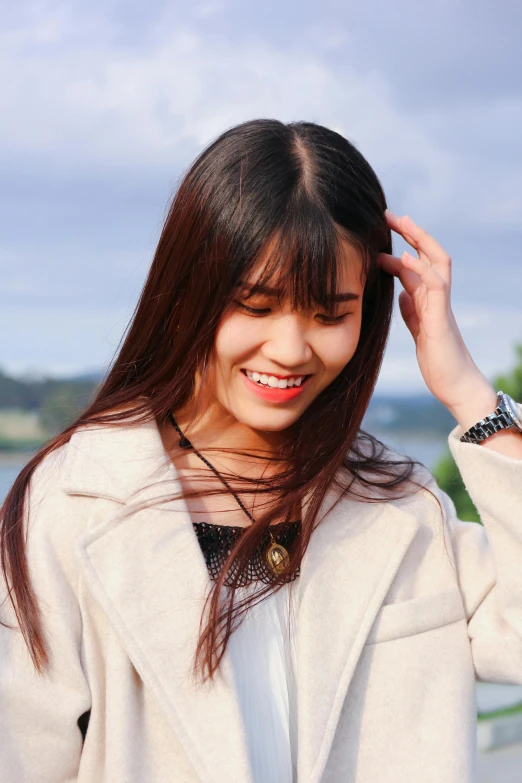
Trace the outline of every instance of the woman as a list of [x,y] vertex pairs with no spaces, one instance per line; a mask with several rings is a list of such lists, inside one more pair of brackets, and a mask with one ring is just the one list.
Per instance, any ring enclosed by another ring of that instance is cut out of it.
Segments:
[[[0,640],[1,781],[199,781],[257,783],[340,781],[473,781],[476,720],[473,680],[522,683],[522,522],[519,511],[522,459],[520,408],[497,395],[466,350],[450,308],[450,258],[437,241],[408,218],[389,213],[378,178],[360,153],[340,135],[316,124],[255,120],[230,129],[204,150],[183,179],[170,209],[144,290],[113,366],[87,411],[39,453],[21,473],[3,507],[2,562],[6,586]],[[420,368],[429,390],[452,412],[458,424],[448,441],[485,526],[457,521],[451,502],[424,468],[390,452],[360,428],[381,364],[390,324],[394,276],[401,281],[400,309],[415,342]],[[418,255],[392,256],[391,231],[403,236]],[[513,413],[496,414],[491,430],[472,426],[507,402]]]

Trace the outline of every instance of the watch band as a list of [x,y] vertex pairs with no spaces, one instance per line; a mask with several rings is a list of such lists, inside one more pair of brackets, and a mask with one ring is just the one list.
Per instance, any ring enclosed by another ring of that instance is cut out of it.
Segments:
[[467,430],[460,438],[460,441],[471,443],[480,443],[490,436],[503,429],[514,427],[520,431],[520,422],[511,414],[511,409],[509,404],[517,405],[508,397],[509,403],[505,400],[507,396],[501,391],[497,391],[497,406],[494,412],[485,417]]

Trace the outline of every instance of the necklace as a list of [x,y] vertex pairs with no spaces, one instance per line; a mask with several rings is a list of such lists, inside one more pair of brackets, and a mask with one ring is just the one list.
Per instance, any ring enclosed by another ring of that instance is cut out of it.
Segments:
[[[180,437],[179,443],[179,447],[183,449],[191,449],[214,473],[231,493],[242,510],[253,523],[256,521],[238,496],[232,489],[226,480],[212,464],[200,453],[183,433],[170,410],[168,415],[170,420]],[[271,543],[264,555],[270,571],[276,576],[280,574],[286,567],[289,561],[289,554],[285,547],[278,543],[275,539],[270,529],[269,532]],[[286,521],[288,521],[290,514],[289,514]]]

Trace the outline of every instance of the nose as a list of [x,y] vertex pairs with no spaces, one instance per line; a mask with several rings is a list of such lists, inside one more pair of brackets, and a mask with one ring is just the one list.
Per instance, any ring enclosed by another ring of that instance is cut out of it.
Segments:
[[289,313],[274,321],[272,331],[263,347],[263,352],[268,359],[287,369],[297,368],[301,369],[313,357],[313,352],[308,340],[308,332],[302,319],[296,314]]

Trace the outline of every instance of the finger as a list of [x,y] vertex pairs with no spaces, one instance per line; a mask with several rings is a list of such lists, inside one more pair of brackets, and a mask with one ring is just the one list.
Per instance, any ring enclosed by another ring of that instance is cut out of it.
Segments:
[[419,226],[408,216],[399,217],[393,214],[387,212],[387,217],[390,227],[398,233],[418,252],[420,257],[431,266],[436,266],[439,273],[448,284],[451,285],[451,269],[452,261],[451,257],[439,243],[435,239]]
[[448,285],[435,267],[428,264],[422,259],[413,256],[405,252],[402,257],[402,263],[407,269],[415,272],[429,291],[440,292],[446,296],[449,290]]
[[415,249],[421,254],[425,256],[425,260],[432,266],[436,266],[439,273],[449,285],[451,282],[451,265],[452,261],[450,256],[444,248],[427,232],[419,226],[408,216],[399,217],[387,211],[386,215],[388,224],[398,233]]
[[420,323],[412,297],[404,289],[400,294],[398,299],[401,315],[407,327],[416,342],[420,328]]
[[401,226],[400,222],[401,218],[389,210],[387,209],[385,212],[386,219],[389,226],[393,230],[397,233],[399,233],[411,246],[414,241],[413,237],[409,235],[404,226]]
[[406,291],[412,296],[422,284],[422,282],[418,274],[412,269],[407,268],[403,263],[403,259],[386,253],[379,253],[378,258],[378,263],[384,270],[398,278]]

